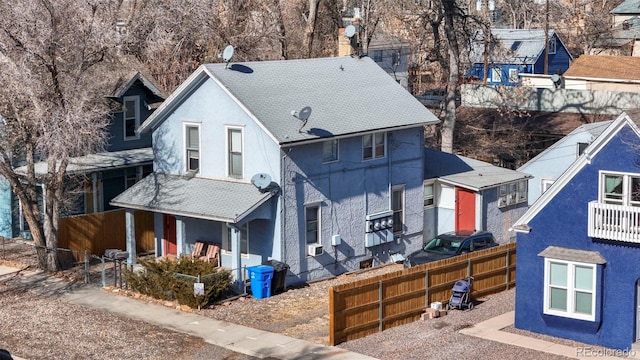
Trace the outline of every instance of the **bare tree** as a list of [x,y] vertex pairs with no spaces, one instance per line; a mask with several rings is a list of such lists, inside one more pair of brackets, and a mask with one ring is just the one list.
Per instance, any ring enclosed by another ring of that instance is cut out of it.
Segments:
[[[116,1],[37,0],[33,1],[0,1],[0,76],[3,85],[0,89],[0,114],[3,120],[0,136],[0,175],[6,179],[22,205],[23,212],[38,250],[39,267],[56,271],[59,267],[57,252],[59,224],[62,207],[68,195],[65,191],[65,181],[70,157],[84,155],[101,149],[105,143],[105,128],[109,121],[107,105],[101,101],[107,93],[101,79],[108,79],[109,53],[114,47]],[[46,162],[46,174],[41,177],[36,176],[35,163],[41,160]],[[25,171],[15,171],[15,165],[24,165]],[[40,195],[44,203],[44,212],[39,205]],[[39,195],[39,186],[44,188],[43,194]],[[96,71],[100,64],[99,77]]]

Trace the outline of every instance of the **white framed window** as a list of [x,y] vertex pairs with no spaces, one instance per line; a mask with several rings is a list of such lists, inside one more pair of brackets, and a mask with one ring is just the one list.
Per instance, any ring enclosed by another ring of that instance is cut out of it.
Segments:
[[528,195],[528,182],[529,181],[525,180],[520,181],[508,184],[500,185],[498,190],[499,200],[499,207],[503,207],[520,203],[527,201]]
[[185,134],[185,149],[186,153],[185,155],[186,171],[191,172],[199,172],[200,154],[200,129],[199,125],[195,124],[185,124],[184,132]]
[[578,157],[583,154],[585,150],[589,145],[589,143],[585,143],[579,142],[577,145],[577,157]]
[[324,163],[333,162],[338,160],[338,150],[339,144],[337,139],[333,139],[322,142],[322,162]]
[[556,54],[557,48],[557,42],[555,37],[551,37],[549,40],[549,54]]
[[236,178],[243,178],[243,133],[241,128],[237,128],[227,127],[227,143],[228,161],[227,165],[228,169],[228,176]]
[[547,191],[555,181],[556,180],[548,179],[541,179],[541,193],[543,193]]
[[386,132],[380,132],[379,133],[375,133],[363,135],[362,139],[363,145],[363,160],[369,160],[373,159],[382,158],[386,156]]
[[509,82],[518,82],[519,80],[519,69],[517,69],[511,68],[513,69],[509,69]]
[[136,131],[140,125],[140,100],[139,96],[127,96],[123,98],[123,113],[124,141],[129,140],[138,139],[139,137]]
[[424,183],[423,187],[424,203],[424,207],[431,207],[435,205],[435,186],[434,182],[427,182],[429,183]]
[[320,208],[320,204],[311,204],[305,206],[305,240],[306,244],[321,244],[321,229],[320,214],[321,216]]
[[632,174],[608,172],[600,172],[599,197],[599,202],[622,205],[640,206],[640,174]]
[[548,258],[544,259],[544,313],[546,314],[590,321],[595,321],[596,285],[597,265],[593,264]]
[[498,82],[498,83],[502,82],[502,69],[498,67],[496,67],[491,69],[491,81],[494,82]]
[[402,233],[404,228],[404,223],[405,193],[405,189],[404,185],[396,185],[392,187],[392,196],[391,203],[393,214],[393,233]]
[[[249,224],[246,224],[240,227],[240,248],[241,256],[245,258],[249,256]],[[232,246],[231,242],[232,236],[232,228],[223,225],[222,241],[221,248],[223,254],[232,255]]]

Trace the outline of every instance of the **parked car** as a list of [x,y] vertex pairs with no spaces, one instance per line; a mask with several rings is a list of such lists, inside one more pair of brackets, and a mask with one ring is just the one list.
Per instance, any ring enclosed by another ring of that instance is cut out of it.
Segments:
[[[447,88],[438,88],[425,91],[422,95],[417,95],[416,98],[425,106],[429,108],[435,108],[440,109],[444,107],[444,103],[447,92]],[[460,106],[461,102],[461,99],[459,91],[456,91],[456,99],[455,97],[456,106]]]
[[414,266],[434,261],[452,257],[462,254],[471,252],[496,246],[497,244],[492,233],[487,231],[462,230],[462,231],[444,233],[437,236],[425,244],[422,249],[410,254],[405,262],[405,266]]

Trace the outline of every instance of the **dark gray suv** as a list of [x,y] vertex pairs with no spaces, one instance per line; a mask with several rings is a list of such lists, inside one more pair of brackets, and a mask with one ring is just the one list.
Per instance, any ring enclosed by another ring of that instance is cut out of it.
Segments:
[[476,232],[472,230],[460,230],[462,231],[444,233],[437,236],[425,244],[422,249],[410,254],[405,261],[405,266],[410,267],[438,260],[453,257],[462,254],[492,247],[497,245],[494,237],[492,233],[487,231],[482,231]]

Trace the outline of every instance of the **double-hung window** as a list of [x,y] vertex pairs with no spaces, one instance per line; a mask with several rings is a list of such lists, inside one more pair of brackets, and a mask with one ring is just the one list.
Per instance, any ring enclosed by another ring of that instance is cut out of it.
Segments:
[[557,48],[557,42],[555,37],[553,37],[549,39],[549,54],[556,54]]
[[429,182],[431,183],[424,183],[423,187],[424,203],[424,207],[430,207],[435,205],[435,193],[434,188],[435,186],[433,182]]
[[227,128],[228,168],[228,176],[236,178],[243,178],[243,138],[242,129],[238,128]]
[[501,83],[502,81],[502,69],[498,67],[496,67],[491,69],[491,80],[492,82]]
[[606,203],[622,205],[640,206],[640,174],[633,174],[611,173],[602,172],[600,180],[600,201]]
[[191,172],[198,172],[199,168],[200,154],[200,130],[198,125],[185,125],[185,138],[186,160],[186,171]]
[[378,158],[382,158],[386,156],[386,132],[379,132],[365,135],[362,137],[363,145],[363,160],[369,160]]
[[317,244],[321,243],[320,232],[320,204],[315,204],[313,205],[309,205],[305,207],[305,238],[306,244]]
[[544,313],[546,314],[573,318],[583,320],[594,321],[595,317],[596,293],[596,285],[597,265],[593,264],[548,258],[545,258],[544,283]]
[[323,163],[338,161],[338,139],[332,139],[322,142],[322,159]]
[[393,224],[393,233],[403,233],[405,198],[404,185],[397,185],[392,187],[392,198]]
[[519,82],[519,69],[509,69],[509,82],[515,83]]
[[127,96],[123,98],[123,112],[124,134],[124,140],[138,139],[139,137],[136,131],[140,125],[140,98],[137,96]]

